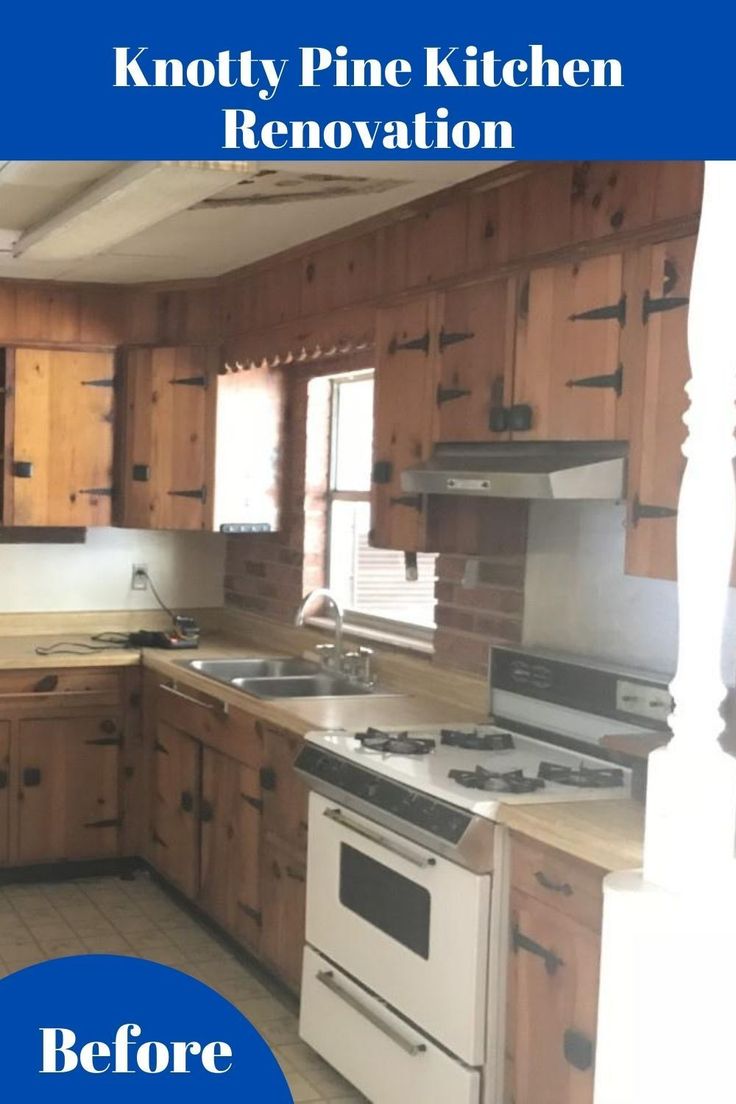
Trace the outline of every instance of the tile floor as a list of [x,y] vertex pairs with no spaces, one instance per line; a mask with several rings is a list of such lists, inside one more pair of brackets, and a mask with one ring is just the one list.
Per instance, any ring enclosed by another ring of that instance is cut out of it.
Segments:
[[176,967],[212,986],[241,1010],[269,1043],[285,1073],[296,1104],[327,1101],[333,1104],[362,1104],[363,1098],[313,1051],[299,1040],[294,1004],[265,978],[260,971],[250,969],[207,929],[167,895],[148,875],[139,872],[132,881],[107,876],[60,883],[17,884],[0,887],[0,977],[48,958],[83,953],[109,953],[138,956]]

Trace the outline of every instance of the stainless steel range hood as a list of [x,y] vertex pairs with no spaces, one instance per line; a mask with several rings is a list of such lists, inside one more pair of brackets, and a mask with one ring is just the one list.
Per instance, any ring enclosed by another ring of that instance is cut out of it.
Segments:
[[625,470],[628,447],[624,442],[515,442],[491,444],[445,444],[436,446],[429,460],[401,473],[402,489],[412,493],[488,497],[565,500],[618,500],[625,497]]

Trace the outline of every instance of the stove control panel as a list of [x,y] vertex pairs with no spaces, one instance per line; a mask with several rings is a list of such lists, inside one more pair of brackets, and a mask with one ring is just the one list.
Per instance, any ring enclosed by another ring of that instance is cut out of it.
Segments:
[[451,844],[459,843],[472,819],[470,814],[401,784],[383,778],[373,772],[314,746],[305,744],[297,756],[295,767],[304,775],[319,780],[347,793]]

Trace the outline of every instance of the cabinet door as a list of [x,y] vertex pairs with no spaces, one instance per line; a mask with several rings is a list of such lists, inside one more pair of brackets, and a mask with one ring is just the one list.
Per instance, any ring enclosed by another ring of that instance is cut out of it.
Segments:
[[263,960],[293,991],[299,991],[305,934],[306,885],[306,865],[300,854],[275,840],[267,841],[262,851],[261,882],[262,926],[260,951]]
[[514,436],[523,439],[556,440],[600,440],[617,439],[617,401],[626,381],[626,369],[620,365],[619,344],[627,307],[622,288],[622,255],[614,254],[576,263],[536,269],[521,284],[518,303],[514,381],[514,402],[518,415],[529,414],[529,430],[514,429]]
[[214,351],[205,347],[168,347],[132,350],[127,353],[124,374],[124,440],[121,481],[123,493],[122,520],[126,526],[160,529],[206,529],[211,527],[212,511],[217,359]]
[[9,858],[9,799],[10,791],[9,787],[10,771],[10,721],[0,721],[0,865],[8,864]]
[[199,881],[199,814],[200,746],[198,741],[159,720],[155,748],[155,787],[153,795],[152,826],[152,860],[155,867],[165,878],[191,898],[196,897]]
[[199,902],[204,910],[228,931],[238,936],[252,947],[257,948],[260,934],[260,912],[259,855],[261,828],[260,786],[258,772],[208,748],[204,748],[202,754],[201,824],[201,876]]
[[630,574],[669,579],[676,579],[676,513],[685,460],[681,450],[686,436],[683,417],[689,403],[684,388],[690,376],[687,337],[688,302],[696,239],[690,237],[645,248],[639,259],[638,272],[642,275],[641,284],[632,289],[632,307],[643,333],[640,343],[642,376],[636,411],[632,411],[632,433],[630,463],[630,513],[626,544],[626,571]]
[[5,524],[24,526],[110,526],[113,480],[114,361],[111,353],[76,352],[55,350],[16,349],[12,359],[12,462],[6,484]]
[[435,399],[438,410],[437,440],[445,442],[497,440],[506,438],[505,409],[511,402],[513,365],[515,282],[506,280],[455,289],[444,294],[441,325],[438,338],[440,376]]
[[517,891],[512,891],[506,1055],[506,1101],[520,1104],[593,1104],[595,1034],[597,1018],[600,936],[563,914]]
[[424,543],[423,497],[402,492],[401,474],[404,469],[426,458],[430,452],[436,410],[437,364],[434,325],[436,302],[435,297],[427,297],[394,307],[379,310],[377,324],[377,352],[374,399],[374,452],[371,542],[373,546],[408,551],[422,550]]
[[17,730],[18,797],[14,812],[16,848],[12,859],[20,865],[44,861],[79,860],[114,856],[119,853],[120,828],[119,779],[119,757],[123,720],[121,716],[63,716],[33,719],[20,719]]
[[294,770],[294,761],[303,741],[299,735],[263,725],[264,749],[264,767],[261,773],[263,796],[263,828],[268,839],[276,838],[303,854],[307,853],[308,789]]

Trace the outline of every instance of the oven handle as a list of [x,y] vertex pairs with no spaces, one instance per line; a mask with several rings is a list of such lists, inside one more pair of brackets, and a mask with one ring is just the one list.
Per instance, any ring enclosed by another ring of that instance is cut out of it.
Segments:
[[375,833],[362,825],[346,817],[340,808],[329,808],[324,810],[323,815],[343,827],[348,829],[391,852],[420,868],[425,868],[437,865],[434,857],[421,855],[390,840],[379,833]]
[[336,996],[380,1031],[409,1055],[414,1057],[426,1052],[426,1044],[416,1044],[408,1040],[391,1026],[387,1024],[374,1012],[365,1006],[353,995],[341,987],[335,979],[333,971],[318,971],[316,976],[318,981],[322,984]]

